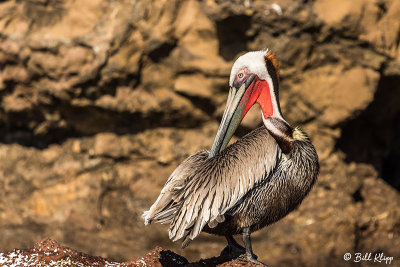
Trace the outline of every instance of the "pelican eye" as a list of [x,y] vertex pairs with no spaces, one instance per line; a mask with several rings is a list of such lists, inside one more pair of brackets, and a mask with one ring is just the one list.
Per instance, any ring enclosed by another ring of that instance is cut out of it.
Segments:
[[240,79],[244,77],[244,74],[243,73],[239,73],[238,76],[239,80]]

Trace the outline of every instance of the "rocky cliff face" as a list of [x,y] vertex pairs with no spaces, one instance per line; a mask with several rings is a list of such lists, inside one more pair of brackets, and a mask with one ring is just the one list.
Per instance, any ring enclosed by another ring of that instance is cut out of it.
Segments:
[[[28,247],[44,237],[50,237],[84,252],[120,261],[140,256],[157,245],[173,249],[191,260],[218,255],[225,245],[225,240],[204,234],[183,251],[168,240],[165,226],[144,227],[140,215],[155,199],[168,176],[183,159],[197,150],[211,146],[226,101],[230,68],[235,58],[247,50],[272,49],[279,57],[281,68],[281,102],[283,113],[291,125],[300,125],[309,132],[319,154],[321,167],[319,182],[301,207],[280,222],[254,235],[254,247],[261,260],[271,265],[284,266],[302,265],[319,266],[346,265],[342,255],[347,252],[383,252],[400,260],[400,164],[400,2],[395,0],[315,1],[280,0],[276,1],[224,0],[191,1],[59,0],[11,0],[0,3],[0,227],[0,251]],[[254,106],[236,135],[241,136],[261,123],[259,112]]]

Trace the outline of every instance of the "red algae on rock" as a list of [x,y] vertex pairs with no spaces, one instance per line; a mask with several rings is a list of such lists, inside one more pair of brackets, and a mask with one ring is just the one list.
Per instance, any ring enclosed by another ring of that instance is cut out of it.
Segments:
[[33,248],[24,250],[16,249],[11,252],[4,253],[0,253],[0,262],[1,266],[13,266],[17,267],[28,266],[105,266],[120,266],[120,263],[107,261],[107,260],[100,257],[92,256],[82,253],[70,248],[62,246],[56,241],[49,239],[44,239],[35,244]]

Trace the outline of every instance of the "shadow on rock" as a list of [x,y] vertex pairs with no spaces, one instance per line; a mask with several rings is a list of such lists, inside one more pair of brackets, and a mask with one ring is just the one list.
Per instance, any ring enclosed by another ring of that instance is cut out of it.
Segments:
[[357,116],[349,121],[344,125],[342,135],[337,144],[337,148],[346,153],[346,162],[352,162],[372,164],[379,173],[382,178],[393,187],[400,191],[400,154],[400,140],[398,137],[400,134],[400,97],[400,76],[394,75],[392,76],[382,76],[377,89],[373,102],[362,112]]

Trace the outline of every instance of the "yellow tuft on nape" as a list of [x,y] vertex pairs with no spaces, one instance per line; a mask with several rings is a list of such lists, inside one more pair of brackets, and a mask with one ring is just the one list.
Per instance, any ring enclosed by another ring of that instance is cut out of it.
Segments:
[[293,132],[293,137],[295,140],[304,141],[308,139],[308,137],[300,128],[296,127]]

